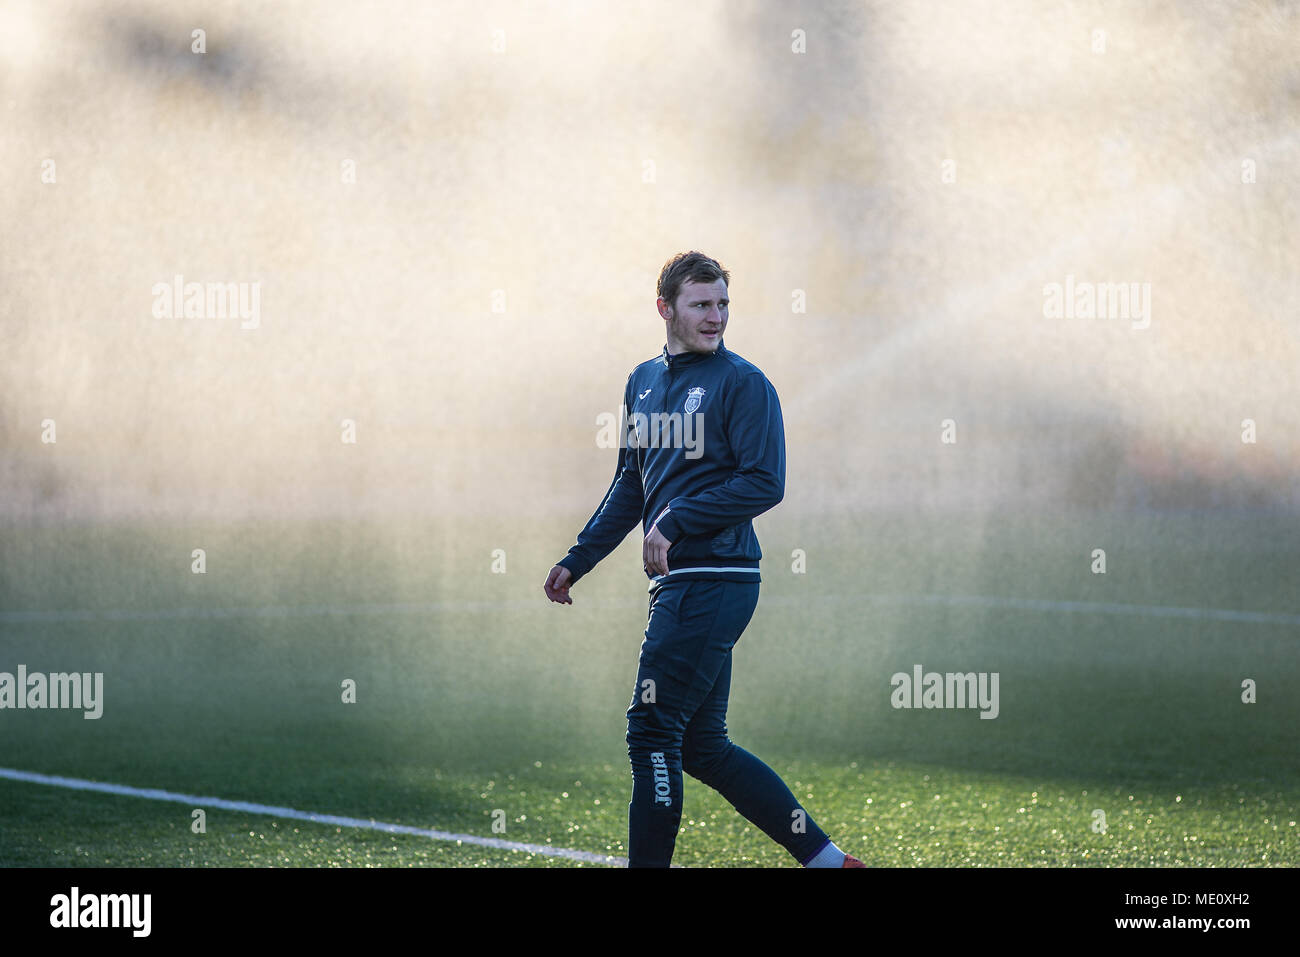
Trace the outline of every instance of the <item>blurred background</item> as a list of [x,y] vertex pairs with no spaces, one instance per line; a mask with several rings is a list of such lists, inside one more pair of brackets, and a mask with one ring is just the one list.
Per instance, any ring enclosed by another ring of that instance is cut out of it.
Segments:
[[[17,3],[0,11],[0,159],[3,169],[0,509],[11,522],[170,516],[561,513],[585,521],[613,473],[613,453],[596,445],[596,416],[617,409],[628,370],[663,347],[654,280],[670,255],[694,247],[732,271],[729,347],[763,368],[783,399],[790,455],[786,513],[861,507],[978,509],[1009,504],[1187,508],[1300,505],[1295,476],[1300,447],[1298,288],[1300,9],[1293,3],[832,4],[368,3]],[[1044,285],[1074,283],[1150,283],[1149,327],[1121,318],[1046,318]],[[260,283],[260,321],[154,316],[155,284]],[[940,443],[941,421],[955,420],[957,445]],[[341,442],[342,419],[355,421],[356,444]],[[57,443],[42,442],[43,420],[55,420]],[[1255,422],[1256,443],[1243,443],[1243,419]]]

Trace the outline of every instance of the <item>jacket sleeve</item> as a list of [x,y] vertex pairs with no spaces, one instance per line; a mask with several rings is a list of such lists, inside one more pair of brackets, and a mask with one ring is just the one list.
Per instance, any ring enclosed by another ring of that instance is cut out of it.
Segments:
[[625,388],[622,423],[624,429],[614,478],[602,502],[579,535],[576,543],[558,563],[569,569],[571,575],[570,584],[575,583],[618,546],[630,531],[642,521],[644,506],[644,491],[635,448],[629,448],[627,429],[630,423],[631,397],[631,375]]
[[677,542],[681,536],[703,534],[748,521],[772,508],[783,499],[786,473],[784,431],[779,399],[774,388],[761,372],[751,372],[729,391],[724,401],[727,440],[738,463],[734,473],[721,485],[694,495],[674,498],[654,520],[659,530],[670,542]]

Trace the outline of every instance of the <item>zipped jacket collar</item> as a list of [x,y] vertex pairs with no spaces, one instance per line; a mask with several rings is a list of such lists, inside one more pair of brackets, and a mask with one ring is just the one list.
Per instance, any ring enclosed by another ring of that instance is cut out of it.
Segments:
[[693,352],[689,351],[673,355],[669,355],[667,343],[664,347],[661,356],[661,360],[668,371],[674,371],[679,368],[707,360],[717,356],[726,354],[725,342],[720,339],[718,347],[714,352],[710,353]]

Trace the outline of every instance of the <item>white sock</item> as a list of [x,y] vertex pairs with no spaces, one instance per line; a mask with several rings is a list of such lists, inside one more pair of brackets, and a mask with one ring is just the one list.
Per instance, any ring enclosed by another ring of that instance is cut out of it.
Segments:
[[847,855],[832,842],[828,842],[821,851],[806,863],[805,867],[812,868],[842,868]]

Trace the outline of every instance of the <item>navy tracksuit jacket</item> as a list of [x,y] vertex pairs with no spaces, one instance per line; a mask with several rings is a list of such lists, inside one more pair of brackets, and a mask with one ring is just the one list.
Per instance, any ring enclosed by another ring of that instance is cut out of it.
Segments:
[[720,344],[715,352],[669,354],[666,345],[662,354],[637,366],[628,378],[624,396],[622,441],[615,477],[603,501],[560,563],[570,570],[573,585],[614,549],[639,520],[645,535],[654,524],[670,542],[667,576],[651,576],[651,591],[663,580],[717,579],[758,583],[761,552],[751,521],[783,500],[785,479],[784,428],[778,396],[760,369]]

